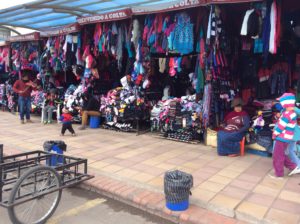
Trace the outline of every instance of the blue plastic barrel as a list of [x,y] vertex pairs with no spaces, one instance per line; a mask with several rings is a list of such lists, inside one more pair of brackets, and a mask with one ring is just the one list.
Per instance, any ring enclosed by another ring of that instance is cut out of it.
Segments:
[[189,207],[189,200],[184,200],[184,201],[177,203],[172,203],[167,201],[166,203],[166,207],[171,210],[174,211],[183,211],[188,209]]
[[90,128],[98,128],[100,124],[100,117],[98,116],[91,116],[90,119]]
[[63,164],[63,156],[60,156],[63,154],[63,150],[58,146],[57,145],[53,145],[52,148],[51,153],[55,153],[59,155],[52,155],[51,158],[51,166],[58,166],[59,164]]

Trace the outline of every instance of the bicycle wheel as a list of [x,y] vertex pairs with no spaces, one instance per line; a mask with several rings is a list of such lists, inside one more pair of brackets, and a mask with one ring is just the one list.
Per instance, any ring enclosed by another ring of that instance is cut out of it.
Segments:
[[61,183],[60,176],[53,168],[44,166],[38,166],[30,169],[22,175],[13,188],[9,198],[9,204],[14,206],[8,207],[8,213],[12,223],[17,224],[41,224],[46,222],[51,216],[55,211],[59,203],[61,196],[62,190],[60,189]]

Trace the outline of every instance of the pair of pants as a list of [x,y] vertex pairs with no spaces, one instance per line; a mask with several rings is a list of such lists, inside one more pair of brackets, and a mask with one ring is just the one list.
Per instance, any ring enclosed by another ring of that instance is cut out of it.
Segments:
[[288,147],[289,151],[289,156],[292,162],[294,162],[299,168],[300,166],[300,160],[298,156],[297,156],[295,151],[297,150],[297,145],[295,141],[294,141],[290,142],[290,143]]
[[275,171],[275,173],[277,177],[281,177],[284,176],[284,166],[291,170],[295,169],[296,168],[296,164],[292,162],[286,154],[285,151],[288,148],[289,144],[290,143],[283,142],[276,140],[278,141],[275,141],[273,156],[273,167]]
[[287,74],[279,72],[272,74],[270,81],[271,83],[271,94],[274,95],[272,94],[280,95],[286,92],[286,88]]
[[100,116],[100,112],[98,111],[83,111],[82,116],[82,126],[87,126],[88,122],[88,116]]
[[43,121],[48,121],[52,122],[52,117],[53,111],[57,108],[54,106],[46,105],[48,106],[44,106],[43,111]]
[[76,132],[74,130],[71,123],[63,123],[61,131],[61,135],[62,133],[64,135],[66,130],[68,130],[73,134]]
[[26,119],[29,120],[30,120],[31,103],[31,97],[27,97],[19,96],[18,101],[19,111],[20,115],[20,119],[23,120],[24,120],[24,116],[26,115]]

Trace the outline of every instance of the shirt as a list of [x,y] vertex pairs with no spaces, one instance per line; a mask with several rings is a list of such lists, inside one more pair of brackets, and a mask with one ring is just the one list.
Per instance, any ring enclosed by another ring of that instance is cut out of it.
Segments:
[[72,118],[73,118],[72,115],[68,114],[69,113],[66,113],[62,114],[59,120],[64,124],[71,124]]
[[274,129],[273,133],[273,137],[277,140],[284,142],[289,142],[293,140],[295,128],[297,121],[297,116],[295,112],[296,111],[285,111],[287,110],[283,111],[281,116],[278,121]]
[[[19,94],[19,96],[26,97],[30,97],[31,95],[31,93],[33,89],[31,86],[27,86],[26,83],[21,80],[17,80],[13,86],[13,91]],[[23,91],[25,92],[20,93],[18,92]]]
[[83,108],[83,110],[88,111],[99,111],[100,109],[100,104],[98,100],[93,97],[91,97],[88,101],[84,101]]

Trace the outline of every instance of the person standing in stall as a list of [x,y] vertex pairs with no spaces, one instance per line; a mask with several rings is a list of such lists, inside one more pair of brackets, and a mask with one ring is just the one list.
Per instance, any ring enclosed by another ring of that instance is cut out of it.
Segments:
[[26,117],[26,122],[28,123],[32,123],[31,118],[30,120],[31,102],[31,94],[32,90],[37,88],[37,85],[29,79],[30,70],[22,70],[21,73],[21,79],[17,80],[13,86],[13,91],[18,94],[18,105],[20,114],[20,118],[21,124],[25,124],[24,117]]

